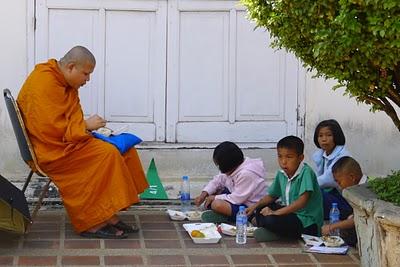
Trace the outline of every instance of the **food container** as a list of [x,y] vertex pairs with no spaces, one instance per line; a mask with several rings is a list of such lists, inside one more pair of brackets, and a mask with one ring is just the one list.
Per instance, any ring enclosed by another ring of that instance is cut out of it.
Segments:
[[175,210],[172,210],[168,209],[167,212],[171,220],[181,221],[186,219],[190,221],[197,221],[201,220],[202,211],[191,211],[183,212]]
[[345,244],[344,240],[341,237],[337,236],[324,236],[321,238],[325,246],[330,247],[339,247]]
[[[223,223],[221,223],[220,226],[221,232],[226,235],[233,236],[237,235],[236,234],[236,226],[231,225]],[[258,228],[256,227],[248,226],[247,229],[247,236],[249,237],[253,237],[254,235],[254,231]]]
[[323,242],[321,238],[320,237],[304,234],[301,235],[301,236],[307,246],[319,246],[323,244]]
[[[194,243],[204,244],[207,243],[218,243],[221,238],[221,236],[217,229],[216,225],[212,223],[189,223],[187,224],[183,224],[184,229],[188,232],[189,235],[192,239]],[[204,234],[204,237],[193,237],[192,238],[191,233],[193,230],[197,230]]]

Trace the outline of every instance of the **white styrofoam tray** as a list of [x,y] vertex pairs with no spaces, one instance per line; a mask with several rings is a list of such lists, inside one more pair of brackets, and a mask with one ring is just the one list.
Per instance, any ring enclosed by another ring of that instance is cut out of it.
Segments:
[[[228,224],[222,223],[221,222],[220,227],[221,231],[223,234],[231,236],[235,236],[236,234],[236,226]],[[247,229],[247,235],[248,237],[252,237],[254,236],[254,232],[257,228],[258,227],[248,226]]]
[[183,212],[175,210],[168,209],[167,212],[171,219],[171,220],[175,220],[180,221],[187,219],[190,221],[197,221],[201,220],[202,211],[191,211]]
[[[187,231],[189,235],[195,243],[218,243],[219,241],[222,237],[218,231],[216,225],[212,223],[190,223],[186,224],[183,224],[184,229]],[[203,232],[205,236],[204,238],[196,238],[191,236],[191,231],[196,230]]]

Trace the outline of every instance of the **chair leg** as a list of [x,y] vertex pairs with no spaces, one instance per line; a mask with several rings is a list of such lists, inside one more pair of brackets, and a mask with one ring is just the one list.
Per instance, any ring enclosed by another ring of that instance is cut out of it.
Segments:
[[38,200],[38,202],[35,207],[32,213],[31,218],[32,221],[31,224],[28,225],[25,232],[28,233],[30,227],[35,220],[38,212],[42,204],[43,199],[45,196],[49,188],[51,182],[50,178],[43,188]]
[[32,169],[27,177],[23,187],[22,192],[25,193],[27,187],[31,179],[34,172],[33,173]]

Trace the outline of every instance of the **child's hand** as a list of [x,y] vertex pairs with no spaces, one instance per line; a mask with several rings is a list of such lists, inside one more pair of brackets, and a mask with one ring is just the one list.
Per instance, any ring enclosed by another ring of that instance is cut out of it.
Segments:
[[194,203],[196,206],[200,206],[204,201],[205,199],[206,198],[200,195],[196,197],[194,201]]
[[215,198],[215,196],[213,195],[209,196],[205,199],[205,202],[204,207],[209,207],[214,200]]
[[331,230],[331,226],[329,224],[327,225],[323,225],[321,229],[321,232],[323,236],[330,235]]
[[268,207],[264,207],[260,212],[260,214],[262,214],[264,216],[273,215],[274,213],[274,211]]
[[245,209],[246,215],[246,216],[250,217],[249,216],[253,214],[255,209],[256,209],[257,205],[253,205]]
[[200,195],[195,198],[194,202],[196,206],[200,206],[204,201],[206,198],[208,194],[207,192],[203,191]]

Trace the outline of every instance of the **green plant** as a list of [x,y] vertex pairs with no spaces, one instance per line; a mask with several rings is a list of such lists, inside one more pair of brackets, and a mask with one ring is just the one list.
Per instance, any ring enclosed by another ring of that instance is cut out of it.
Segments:
[[396,110],[400,105],[400,0],[262,0],[240,0],[248,9],[250,19],[255,20],[257,26],[266,28],[273,38],[272,47],[286,49],[300,58],[308,69],[316,71],[316,77],[332,78],[338,80],[338,85],[332,89],[345,86],[345,93],[351,97],[355,97],[358,102],[363,102],[371,106],[372,111],[385,111],[400,132],[400,119]]
[[368,187],[374,192],[378,195],[379,199],[393,203],[396,205],[400,206],[400,170],[398,171],[393,171],[392,174],[387,176],[387,177],[379,179],[375,179],[371,181],[368,182]]

